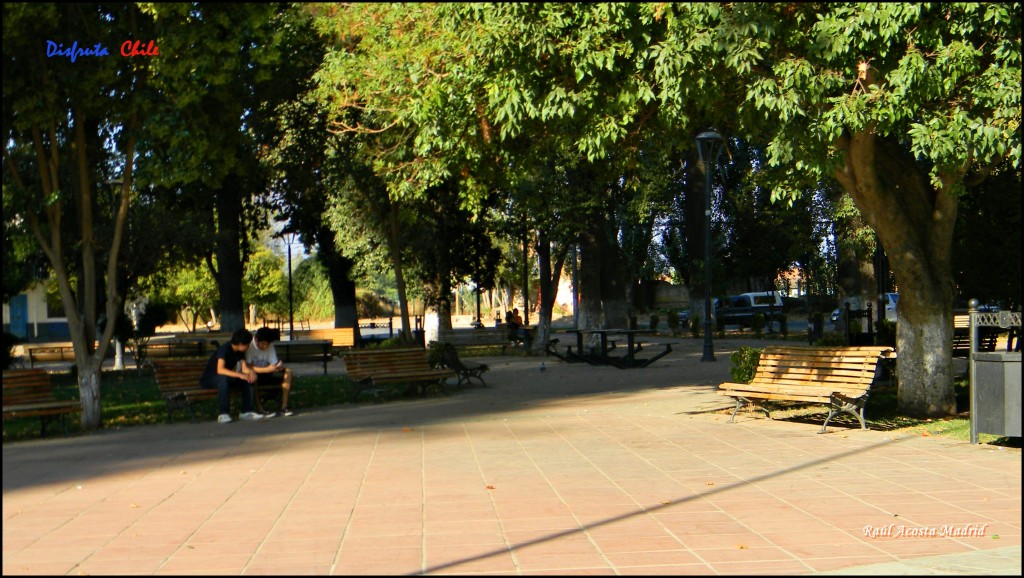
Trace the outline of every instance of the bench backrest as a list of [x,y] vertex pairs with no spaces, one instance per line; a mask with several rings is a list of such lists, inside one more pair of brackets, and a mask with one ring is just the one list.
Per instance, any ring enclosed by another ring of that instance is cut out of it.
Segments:
[[203,338],[196,338],[194,339],[177,339],[173,341],[158,341],[145,343],[142,347],[144,356],[148,358],[163,357],[200,357],[209,355],[208,348],[212,348]]
[[55,401],[50,375],[45,370],[37,369],[17,370],[3,371],[2,375],[3,379],[3,406],[26,404]]
[[426,350],[415,348],[401,348],[397,349],[363,350],[344,353],[343,357],[349,377],[354,380],[360,380],[373,377],[380,377],[417,371],[428,371],[433,370],[429,363]]
[[[952,345],[953,357],[968,358],[970,351],[970,339],[969,314],[955,314],[953,318],[953,341]],[[978,327],[976,350],[982,352],[995,351],[1000,331],[993,327]]]
[[[281,357],[283,352],[289,352],[293,355],[311,355],[324,353],[324,346],[318,343],[274,342],[275,351],[278,353],[278,357]],[[327,354],[330,355],[329,349]]]
[[507,326],[493,327],[474,328],[459,330],[454,329],[448,330],[439,330],[438,335],[438,341],[444,343],[450,343],[456,345],[493,342],[498,343],[502,343],[509,340],[509,330]]
[[893,348],[882,346],[832,347],[801,347],[769,346],[762,351],[753,382],[797,386],[816,384],[827,385],[835,392],[851,395],[861,395],[870,387],[876,373],[877,364],[883,354]]
[[354,328],[349,327],[347,328],[313,329],[301,333],[303,338],[327,340],[331,340],[334,348],[350,348],[355,346],[355,337]]
[[187,360],[158,360],[153,362],[157,386],[164,393],[172,393],[176,391],[196,389],[201,387],[199,382],[208,360],[189,359]]

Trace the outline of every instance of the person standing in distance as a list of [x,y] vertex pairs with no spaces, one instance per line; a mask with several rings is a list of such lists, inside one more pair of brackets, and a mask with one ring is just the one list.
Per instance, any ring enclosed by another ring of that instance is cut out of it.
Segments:
[[281,417],[294,415],[288,407],[288,400],[293,378],[292,370],[284,366],[283,362],[279,360],[273,342],[276,336],[274,331],[267,327],[262,327],[256,331],[252,346],[246,352],[245,359],[250,371],[254,372],[257,386],[262,385],[276,385],[282,387],[280,408],[276,415]]
[[[256,380],[255,374],[250,372],[245,362],[245,354],[252,340],[252,334],[244,329],[238,329],[233,334],[230,341],[220,345],[210,358],[200,380],[200,385],[205,388],[218,389],[218,423],[231,423],[230,408],[230,389],[236,387],[242,388],[242,411],[239,417],[244,420],[257,420],[263,418],[261,414],[253,412],[253,384]],[[236,371],[236,367],[240,367],[240,371]]]

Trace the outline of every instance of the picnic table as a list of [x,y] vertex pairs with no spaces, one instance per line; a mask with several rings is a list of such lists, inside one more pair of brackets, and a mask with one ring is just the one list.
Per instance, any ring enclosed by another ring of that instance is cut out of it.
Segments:
[[[564,356],[556,352],[553,346],[549,346],[548,352],[567,362],[584,362],[594,365],[612,365],[621,369],[641,368],[649,365],[671,351],[671,344],[665,344],[665,350],[652,357],[644,359],[637,358],[636,354],[643,350],[642,343],[637,340],[637,335],[654,334],[652,330],[620,329],[570,329],[561,331],[576,335],[576,351],[571,344],[568,348]],[[626,353],[621,356],[608,355],[610,351],[616,347],[614,339],[609,339],[609,336],[626,336]],[[584,333],[595,334],[599,336],[600,344],[598,349],[590,353],[585,352],[584,343]]]

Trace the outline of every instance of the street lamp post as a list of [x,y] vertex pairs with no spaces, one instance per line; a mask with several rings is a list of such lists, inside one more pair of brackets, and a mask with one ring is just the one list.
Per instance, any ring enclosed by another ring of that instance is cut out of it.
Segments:
[[289,340],[295,339],[294,338],[293,295],[292,266],[292,257],[291,248],[296,236],[294,233],[287,233],[284,238],[287,245],[288,273],[288,292],[289,314]]
[[713,342],[711,332],[712,313],[711,288],[711,212],[711,168],[718,160],[725,145],[725,140],[718,132],[706,131],[699,134],[696,138],[699,160],[702,166],[706,177],[705,188],[705,232],[704,239],[705,257],[704,261],[705,271],[705,308],[704,341],[703,353],[701,361],[716,361],[713,350]]

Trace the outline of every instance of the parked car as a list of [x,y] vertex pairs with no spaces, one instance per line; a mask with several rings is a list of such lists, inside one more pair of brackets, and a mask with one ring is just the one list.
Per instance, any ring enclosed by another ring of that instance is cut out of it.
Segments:
[[898,293],[890,292],[886,293],[885,316],[885,320],[895,322],[897,319],[897,305],[899,296]]
[[[680,323],[680,327],[686,328],[689,327],[689,323],[691,318],[691,308],[680,309],[677,315]],[[712,298],[712,306],[716,308],[719,306],[719,298]]]
[[778,292],[751,292],[724,298],[716,310],[716,315],[720,322],[726,325],[739,325],[748,327],[752,325],[754,316],[759,313],[763,314],[767,323],[771,323],[777,316],[783,313],[783,302],[781,296]]

